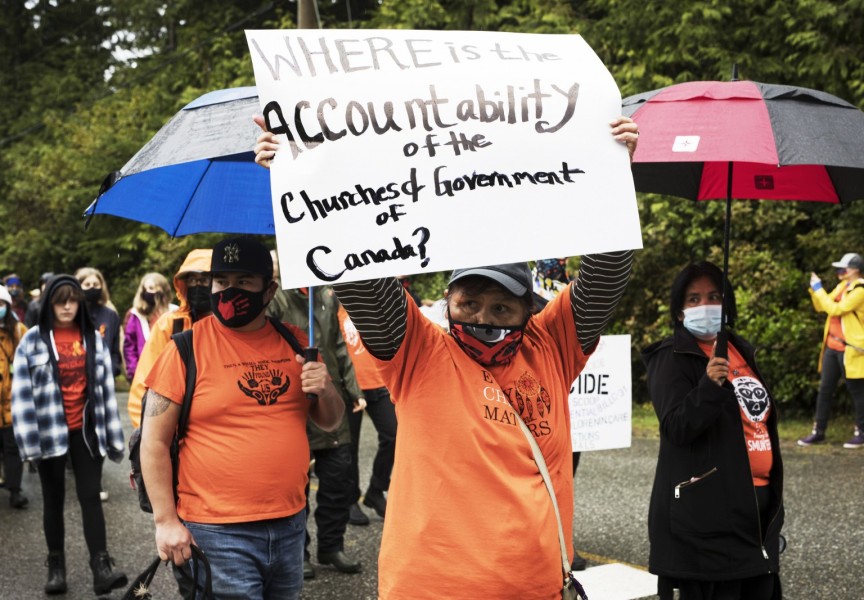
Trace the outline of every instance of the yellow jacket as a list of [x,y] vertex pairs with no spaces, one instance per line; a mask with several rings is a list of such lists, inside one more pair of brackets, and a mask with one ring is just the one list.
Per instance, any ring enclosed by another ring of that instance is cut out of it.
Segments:
[[851,379],[864,379],[864,278],[860,278],[854,281],[848,282],[849,289],[839,303],[833,299],[847,286],[847,282],[840,282],[829,294],[823,287],[816,291],[809,289],[813,305],[817,312],[825,312],[828,316],[824,328],[822,349],[819,360],[819,369],[821,373],[822,361],[831,318],[836,317],[840,318],[846,346],[844,354],[844,365],[847,377]]
[[19,322],[15,321],[15,329],[14,333],[7,331],[4,327],[0,327],[0,428],[12,427],[11,404],[12,364],[16,348],[21,338],[27,330],[26,326]]

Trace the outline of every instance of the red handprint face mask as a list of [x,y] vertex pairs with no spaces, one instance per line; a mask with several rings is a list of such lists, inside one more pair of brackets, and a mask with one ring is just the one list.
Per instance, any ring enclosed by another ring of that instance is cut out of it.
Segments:
[[264,291],[253,292],[233,287],[210,294],[210,302],[213,313],[222,324],[230,328],[239,328],[249,324],[264,310]]

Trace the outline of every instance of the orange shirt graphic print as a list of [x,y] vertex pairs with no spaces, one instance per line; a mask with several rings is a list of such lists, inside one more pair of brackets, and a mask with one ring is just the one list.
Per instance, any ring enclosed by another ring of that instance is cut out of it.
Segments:
[[259,362],[249,370],[243,373],[237,383],[240,390],[247,396],[256,400],[258,404],[263,406],[275,404],[280,396],[286,393],[290,386],[290,378],[279,369],[272,369]]

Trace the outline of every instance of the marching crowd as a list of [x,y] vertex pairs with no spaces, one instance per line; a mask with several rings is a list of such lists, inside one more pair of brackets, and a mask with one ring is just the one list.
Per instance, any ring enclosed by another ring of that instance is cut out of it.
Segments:
[[[215,598],[295,598],[320,564],[351,575],[364,566],[344,550],[345,527],[370,523],[363,506],[385,519],[378,566],[380,598],[574,598],[582,592],[573,571],[584,567],[572,541],[574,477],[578,457],[570,448],[569,388],[593,352],[625,289],[634,255],[629,251],[582,256],[578,275],[571,281],[561,260],[497,265],[454,270],[438,312],[421,305],[397,277],[282,291],[275,255],[255,239],[236,237],[190,252],[172,280],[153,272],[142,276],[131,308],[120,317],[101,272],[87,266],[73,275],[44,273],[29,303],[20,277],[8,274],[0,291],[3,477],[12,509],[27,509],[28,499],[20,486],[25,463],[37,470],[42,489],[48,572],[45,593],[66,593],[64,508],[66,473],[71,467],[97,596],[129,585],[108,551],[101,480],[103,459],[122,460],[125,443],[114,387],[115,376],[129,379],[128,413],[140,434],[140,465],[155,523],[155,544],[160,558],[174,564],[180,596],[192,599],[202,588],[202,571],[190,567],[194,546],[208,558]],[[674,334],[643,350],[649,389],[660,424],[660,448],[648,519],[651,547],[649,570],[658,575],[659,598],[768,600],[782,597],[778,572],[783,509],[783,466],[778,442],[776,407],[747,340],[730,333],[725,353],[717,344],[722,318],[733,328],[736,315],[734,290],[715,265],[703,262],[685,266],[670,285],[670,318]],[[809,285],[815,308],[827,314],[816,425],[802,446],[823,442],[836,382],[843,377],[855,402],[858,428],[846,447],[864,447],[864,327],[864,285],[861,256],[848,253],[835,265],[840,283],[828,294],[815,274]],[[369,482],[359,481],[358,442],[364,411],[377,431],[378,445]],[[634,122],[623,117],[611,124],[612,135],[633,153],[639,136]],[[256,148],[256,162],[267,168],[279,145],[273,134],[263,133]],[[314,515],[309,515],[310,475],[318,479]],[[306,521],[315,518],[317,539],[310,539]]]

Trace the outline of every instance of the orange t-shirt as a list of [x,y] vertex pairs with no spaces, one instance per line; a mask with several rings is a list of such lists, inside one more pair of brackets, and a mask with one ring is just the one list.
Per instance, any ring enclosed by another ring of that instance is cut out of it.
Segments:
[[63,399],[67,424],[69,431],[80,430],[83,426],[83,414],[86,398],[87,377],[86,370],[86,355],[80,330],[76,323],[71,327],[53,328],[54,343],[57,351],[60,380],[60,386]]
[[486,368],[472,360],[446,332],[423,316],[413,302],[408,302],[407,330],[401,348],[390,362],[378,362],[381,373],[395,400],[399,429],[393,473],[379,559],[379,598],[390,600],[506,598],[559,599],[562,582],[561,558],[554,510],[529,446],[513,412],[519,410],[543,452],[557,496],[568,551],[572,557],[573,480],[568,399],[570,385],[586,363],[576,335],[568,293],[562,294],[529,320],[521,349],[510,365]]
[[[773,464],[772,443],[766,426],[772,409],[770,396],[764,386],[739,352],[730,342],[728,346],[728,355],[730,374],[729,380],[734,388],[739,405],[745,441],[754,485],[763,486],[770,484],[770,472]],[[706,356],[711,356],[713,342],[698,342]]]
[[341,329],[354,369],[356,379],[362,390],[374,390],[385,386],[384,380],[378,371],[378,367],[375,360],[365,347],[345,308],[340,304],[338,311],[338,317]]
[[[301,367],[295,360],[295,352],[270,324],[255,332],[238,332],[223,326],[210,315],[194,324],[193,346],[197,369],[196,385],[190,410],[188,430],[180,449],[177,513],[183,520],[205,523],[238,523],[285,517],[298,513],[306,506],[305,489],[310,454],[306,433],[306,422],[309,406],[300,384]],[[146,378],[146,386],[177,404],[183,403],[186,369],[173,341],[164,349]],[[286,324],[302,345],[307,345],[309,339],[297,328]]]

